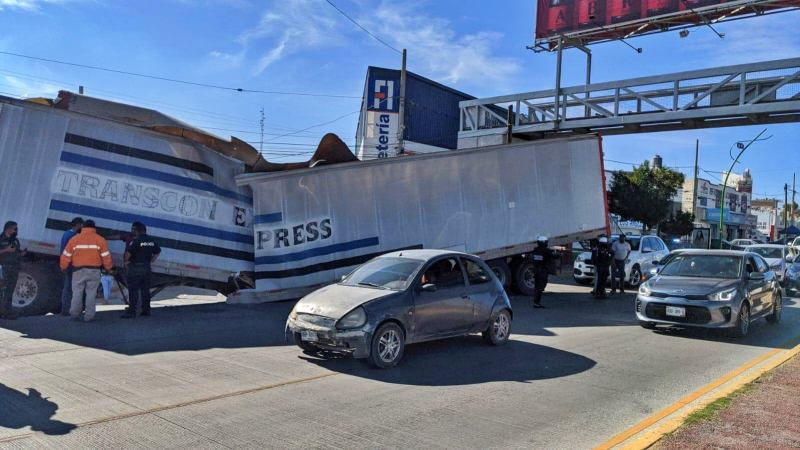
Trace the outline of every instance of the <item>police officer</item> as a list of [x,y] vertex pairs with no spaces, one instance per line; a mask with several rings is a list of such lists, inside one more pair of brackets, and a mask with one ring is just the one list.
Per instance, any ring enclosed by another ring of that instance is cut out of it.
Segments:
[[124,255],[124,261],[126,269],[129,295],[129,306],[122,318],[136,318],[137,307],[141,302],[141,316],[150,316],[150,292],[151,264],[156,261],[161,251],[159,245],[147,234],[145,225],[135,221],[132,225],[133,239],[130,243]]
[[537,240],[537,246],[532,252],[534,275],[534,289],[533,308],[545,308],[541,303],[542,296],[548,281],[550,267],[553,262],[558,256],[555,252],[548,247],[548,239],[544,236],[539,236]]
[[2,234],[0,234],[0,266],[2,266],[2,271],[4,286],[1,293],[2,297],[0,300],[0,318],[11,320],[17,319],[14,313],[12,301],[18,278],[22,258],[25,253],[20,247],[20,243],[17,238],[18,228],[18,223],[11,221],[7,221],[4,226]]
[[594,297],[600,299],[607,298],[605,287],[606,281],[609,275],[610,266],[613,255],[611,251],[607,237],[601,236],[598,241],[598,246],[592,251],[592,261],[595,267],[596,287],[593,293]]

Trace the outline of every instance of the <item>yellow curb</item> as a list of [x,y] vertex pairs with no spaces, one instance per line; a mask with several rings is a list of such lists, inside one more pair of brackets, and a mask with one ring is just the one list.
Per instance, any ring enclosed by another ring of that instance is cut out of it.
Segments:
[[[597,446],[594,450],[605,450],[617,447],[627,450],[631,449],[645,449],[651,446],[663,437],[679,428],[690,414],[704,407],[712,402],[729,395],[743,386],[753,381],[765,373],[779,366],[800,353],[800,344],[790,349],[774,349],[749,361],[743,365],[682,398],[671,405],[655,413],[628,429],[616,435],[607,441]],[[797,342],[800,336],[790,340],[787,344]],[[655,426],[652,430],[647,430]]]

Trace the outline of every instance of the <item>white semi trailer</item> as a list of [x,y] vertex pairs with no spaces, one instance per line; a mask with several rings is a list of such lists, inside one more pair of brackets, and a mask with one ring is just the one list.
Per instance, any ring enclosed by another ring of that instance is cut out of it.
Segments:
[[314,289],[338,280],[355,266],[380,254],[400,249],[422,248],[453,249],[476,254],[484,258],[506,285],[512,285],[525,294],[533,293],[533,273],[530,259],[524,256],[534,248],[537,235],[547,235],[553,244],[565,244],[595,236],[609,229],[600,136],[551,140],[340,164],[279,172],[243,174],[237,177],[237,185],[252,188],[254,198],[255,300],[270,301],[297,298]]
[[[252,196],[248,187],[238,187],[233,180],[261,158],[255,150],[240,141],[224,141],[152,110],[61,92],[55,101],[40,99],[24,101],[0,96],[0,222],[18,221],[22,246],[28,249],[13,298],[14,308],[23,315],[58,310],[62,279],[57,263],[60,237],[72,218],[78,216],[96,221],[99,232],[107,236],[129,231],[132,221],[142,221],[164,250],[154,268],[155,282],[196,285],[228,293],[238,288],[239,275],[253,272]],[[120,265],[125,243],[113,240],[110,247],[116,264]]]

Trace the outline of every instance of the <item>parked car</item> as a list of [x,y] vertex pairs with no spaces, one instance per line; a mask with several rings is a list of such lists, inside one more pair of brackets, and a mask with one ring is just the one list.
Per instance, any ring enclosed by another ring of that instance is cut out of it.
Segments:
[[789,264],[787,269],[784,283],[784,287],[787,294],[794,296],[798,295],[800,292],[800,258],[796,258],[793,263]]
[[296,344],[304,350],[322,349],[351,354],[354,358],[366,358],[373,365],[380,368],[389,368],[397,364],[403,356],[404,345],[480,332],[487,343],[500,346],[509,339],[513,314],[510,302],[500,282],[489,267],[478,257],[463,253],[439,250],[407,250],[386,254],[366,262],[337,283],[320,289],[306,296],[297,303],[287,321],[287,330],[292,333]]
[[793,248],[784,245],[768,244],[752,245],[745,248],[746,251],[756,253],[763,257],[767,262],[772,270],[776,272],[781,283],[784,284],[786,273],[788,266],[795,260],[797,253]]
[[735,239],[730,242],[731,245],[737,247],[746,247],[748,246],[760,244],[761,243],[754,239]]
[[[663,259],[669,254],[669,250],[664,242],[657,236],[626,235],[626,239],[631,245],[632,250],[625,267],[625,279],[630,286],[636,288],[641,282],[644,274],[648,273],[653,266],[653,262]],[[591,261],[591,252],[584,252],[577,256],[573,266],[573,277],[579,284],[589,284],[594,280],[595,268]],[[618,239],[618,235],[612,235],[612,243]]]
[[751,321],[764,317],[771,323],[779,323],[782,313],[782,294],[777,276],[761,255],[751,252],[724,250],[682,250],[667,259],[665,264],[659,268],[657,275],[640,286],[635,306],[636,315],[642,328],[653,329],[660,325],[731,329],[735,335],[742,337],[748,335]]

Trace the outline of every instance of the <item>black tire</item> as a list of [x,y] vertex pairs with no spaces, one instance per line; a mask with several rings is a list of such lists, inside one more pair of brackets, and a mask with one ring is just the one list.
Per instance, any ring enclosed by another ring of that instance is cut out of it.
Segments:
[[750,325],[750,309],[749,304],[745,302],[741,306],[739,314],[737,317],[736,324],[732,331],[732,335],[738,338],[742,338],[746,337],[749,333]]
[[293,333],[294,341],[299,348],[305,352],[315,351],[316,347],[312,344],[302,340],[300,333]]
[[630,275],[626,281],[627,286],[634,289],[638,288],[642,281],[642,274],[640,266],[636,265],[632,267]]
[[25,261],[21,266],[12,302],[14,313],[19,316],[41,315],[50,312],[56,312],[60,311],[61,294],[63,286],[63,276],[57,269],[54,263],[42,261],[31,262]]
[[639,323],[641,327],[649,330],[653,330],[656,329],[656,324],[652,322],[643,321],[639,321]]
[[774,294],[777,298],[773,306],[773,313],[766,317],[767,322],[771,324],[779,324],[781,320],[782,316],[782,295],[780,291]]
[[498,346],[505,344],[508,340],[510,336],[512,322],[511,315],[508,310],[502,310],[493,318],[487,329],[483,331],[482,336],[484,342],[491,345]]
[[524,260],[517,265],[514,272],[514,286],[519,293],[526,296],[533,296],[535,291],[534,286],[534,271],[533,262],[529,260]]
[[508,290],[509,286],[511,285],[512,275],[511,269],[504,259],[497,259],[488,261],[487,260],[487,264],[497,277],[503,286],[504,289]]
[[402,358],[405,345],[405,335],[401,327],[393,322],[387,322],[380,326],[373,335],[368,362],[374,367],[382,369],[387,369],[396,366]]

